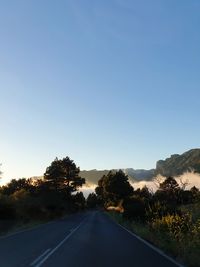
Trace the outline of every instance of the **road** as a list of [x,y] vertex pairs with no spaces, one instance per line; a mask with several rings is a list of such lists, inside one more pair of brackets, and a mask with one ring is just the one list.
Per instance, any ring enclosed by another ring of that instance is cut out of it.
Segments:
[[124,229],[114,222],[106,215],[102,212],[98,211],[93,211],[89,212],[76,214],[60,220],[34,228],[30,230],[22,232],[6,237],[0,238],[0,267],[51,267],[107,267],[124,267],[128,266],[141,267],[177,267],[178,265],[162,255]]

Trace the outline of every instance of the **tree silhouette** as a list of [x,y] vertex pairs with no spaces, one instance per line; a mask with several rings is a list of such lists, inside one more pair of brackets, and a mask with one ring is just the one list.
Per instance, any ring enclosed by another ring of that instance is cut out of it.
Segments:
[[142,220],[144,220],[146,214],[145,213],[145,208],[146,208],[145,204],[144,199],[139,196],[133,196],[124,200],[123,206],[124,210],[123,216],[129,219]]
[[200,200],[200,191],[197,187],[193,186],[190,190],[192,197],[192,201],[194,201],[195,202]]
[[76,192],[80,186],[81,187],[85,182],[85,179],[80,177],[79,174],[80,170],[73,161],[68,157],[66,157],[61,160],[60,161],[57,157],[46,170],[44,174],[44,179],[47,183],[50,188],[57,191],[63,191],[69,195],[71,195],[72,192]]
[[174,178],[173,177],[169,177],[165,179],[164,182],[161,183],[160,186],[159,190],[166,192],[171,192],[169,193],[175,192],[180,189],[179,185],[178,184]]
[[116,205],[120,203],[119,202],[125,198],[129,197],[133,192],[133,189],[128,180],[128,176],[124,174],[123,170],[118,170],[120,171],[114,172],[110,171],[108,174],[103,176],[99,181],[98,186],[95,191],[100,198],[101,199],[103,199],[105,205],[110,204]]
[[78,192],[74,195],[73,196],[74,209],[75,211],[78,210],[83,210],[85,208],[85,204],[86,204],[85,198],[82,192]]
[[87,207],[93,209],[91,208],[96,208],[98,204],[98,199],[96,194],[94,193],[90,193],[87,198],[86,203],[87,203]]
[[20,179],[16,180],[18,179],[13,179],[7,184],[8,185],[2,186],[1,191],[3,194],[10,195],[16,192],[17,191],[24,189],[25,190],[30,192],[35,189],[34,188],[34,187],[31,179],[20,178]]
[[102,205],[104,204],[104,200],[105,200],[104,194],[103,181],[105,180],[106,176],[104,175],[103,174],[102,178],[100,178],[98,182],[98,186],[95,188],[95,192],[97,196],[99,204]]
[[156,192],[154,196],[154,198],[162,203],[168,203],[166,204],[172,207],[173,206],[175,207],[178,202],[181,202],[181,190],[178,184],[174,178],[172,177],[167,177],[160,185],[159,189]]
[[138,189],[134,191],[134,195],[135,195],[146,201],[150,201],[152,197],[152,193],[151,193],[146,185],[144,187],[140,189],[139,187]]

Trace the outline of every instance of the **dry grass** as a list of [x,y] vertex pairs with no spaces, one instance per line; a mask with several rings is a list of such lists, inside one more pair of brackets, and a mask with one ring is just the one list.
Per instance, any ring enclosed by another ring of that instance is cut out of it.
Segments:
[[[133,221],[129,221],[123,218],[123,215],[116,212],[109,212],[109,215],[116,221],[149,242],[153,244],[178,261],[185,264],[186,266],[195,267],[200,267],[200,253],[199,255],[200,247],[200,220],[196,216],[199,210],[196,206],[193,207],[196,212],[194,213],[194,217],[188,213],[188,207],[186,212],[184,216],[174,215],[168,215],[161,218],[156,218],[150,223],[143,224]],[[191,208],[190,206],[190,210],[194,210]]]

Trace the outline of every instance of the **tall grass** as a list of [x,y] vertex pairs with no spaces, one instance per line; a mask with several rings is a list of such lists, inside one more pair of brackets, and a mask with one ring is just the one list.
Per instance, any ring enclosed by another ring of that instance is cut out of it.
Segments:
[[134,220],[130,221],[124,218],[123,215],[116,212],[109,212],[109,215],[116,221],[141,237],[146,240],[158,247],[162,250],[169,255],[173,257],[178,261],[183,263],[187,266],[194,267],[200,267],[200,220],[198,214],[200,211],[200,204],[196,204],[182,207],[182,211],[185,211],[180,214],[176,214],[170,215],[170,214],[160,217],[155,217],[151,220],[147,222],[143,223]]

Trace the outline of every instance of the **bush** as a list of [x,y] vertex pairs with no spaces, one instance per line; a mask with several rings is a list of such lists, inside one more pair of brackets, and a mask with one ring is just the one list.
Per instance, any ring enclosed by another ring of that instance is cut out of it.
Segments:
[[146,210],[146,217],[148,222],[151,221],[156,218],[162,218],[163,216],[179,214],[180,216],[181,212],[176,206],[173,206],[167,203],[159,202],[161,201],[155,201],[148,205],[147,209]]
[[177,214],[173,215],[169,215],[171,214],[159,218],[155,218],[150,224],[150,227],[155,231],[161,232],[162,233],[164,232],[177,241],[182,241],[184,237],[191,229],[191,224],[192,222],[191,215],[187,214],[185,214],[181,216]]
[[143,200],[136,196],[129,198],[127,198],[123,203],[124,212],[123,214],[125,218],[139,220],[144,220],[146,215],[145,212],[146,209],[145,204]]
[[10,197],[4,195],[0,195],[0,220],[11,220],[15,219],[16,215],[15,208],[13,205],[12,201],[11,201]]

